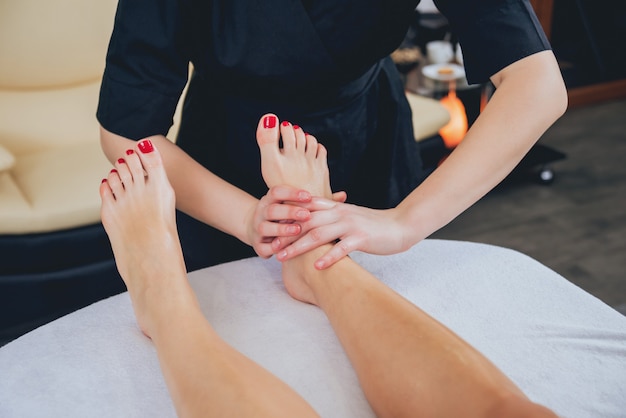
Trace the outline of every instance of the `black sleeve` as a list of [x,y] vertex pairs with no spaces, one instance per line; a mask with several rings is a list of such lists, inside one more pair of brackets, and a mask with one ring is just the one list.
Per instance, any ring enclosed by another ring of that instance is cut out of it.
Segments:
[[119,135],[136,140],[155,134],[166,134],[173,122],[173,115],[188,76],[188,44],[183,27],[179,0],[120,0],[106,58],[106,65],[101,86],[97,115],[97,119],[104,128]]
[[486,82],[492,75],[518,60],[535,53],[551,48],[543,30],[528,0],[434,0],[435,4],[441,12],[448,20],[454,34],[458,36],[463,52],[463,56],[467,77],[470,83]]

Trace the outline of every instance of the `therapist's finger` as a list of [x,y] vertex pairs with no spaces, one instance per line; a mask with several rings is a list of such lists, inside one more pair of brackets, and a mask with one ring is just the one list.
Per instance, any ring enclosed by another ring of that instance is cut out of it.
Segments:
[[306,234],[278,252],[277,252],[276,256],[279,261],[285,261],[325,244],[336,240],[341,235],[337,225],[328,225],[310,230]]
[[279,185],[270,188],[267,194],[272,200],[277,201],[290,201],[303,203],[306,202],[310,202],[312,198],[311,194],[308,191],[290,186],[286,185]]
[[266,237],[266,241],[271,244],[272,239],[275,237],[282,237],[297,236],[302,230],[300,225],[296,223],[285,223],[271,222],[265,221],[258,224],[257,231],[261,237]]
[[310,211],[302,207],[279,203],[274,203],[265,207],[263,215],[265,220],[274,221],[307,221],[312,218]]
[[257,255],[261,257],[266,259],[270,257],[274,254],[271,247],[271,243],[259,243],[261,244],[257,244],[254,248]]
[[332,200],[336,202],[343,203],[345,203],[347,199],[347,193],[344,191],[339,191],[341,192],[336,192],[332,194]]
[[314,262],[314,267],[319,270],[325,269],[331,266],[338,261],[345,257],[351,252],[358,248],[358,243],[354,240],[350,238],[346,238],[348,239],[338,241],[333,247],[320,258]]

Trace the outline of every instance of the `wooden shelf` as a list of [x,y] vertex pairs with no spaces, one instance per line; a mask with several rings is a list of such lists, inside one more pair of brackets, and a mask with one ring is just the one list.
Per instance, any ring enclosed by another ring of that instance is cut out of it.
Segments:
[[623,79],[614,81],[594,84],[587,86],[568,89],[569,107],[575,107],[612,100],[616,100],[626,98],[626,79]]

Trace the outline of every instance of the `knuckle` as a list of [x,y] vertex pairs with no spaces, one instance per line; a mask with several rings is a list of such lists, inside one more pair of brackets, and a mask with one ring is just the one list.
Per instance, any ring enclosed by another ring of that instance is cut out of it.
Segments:
[[310,239],[314,242],[318,242],[322,240],[322,231],[319,229],[314,229],[310,231],[309,234]]

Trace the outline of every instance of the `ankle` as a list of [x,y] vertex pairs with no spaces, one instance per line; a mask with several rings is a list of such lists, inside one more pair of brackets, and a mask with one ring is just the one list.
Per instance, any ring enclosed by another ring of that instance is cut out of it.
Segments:
[[345,257],[326,269],[318,270],[314,265],[315,261],[332,248],[332,244],[326,244],[285,262],[284,268],[288,270],[290,275],[297,275],[306,286],[309,291],[314,303],[324,309],[324,305],[331,300],[333,296],[339,294],[343,291],[348,291],[351,286],[351,282],[350,275],[347,268],[353,263],[351,259]]

